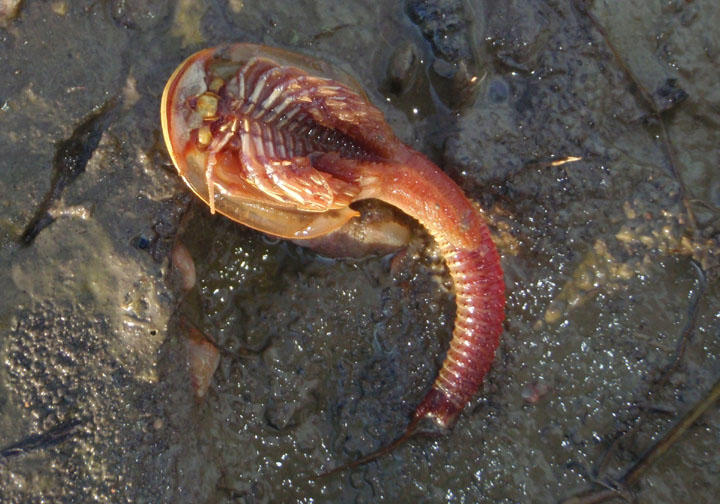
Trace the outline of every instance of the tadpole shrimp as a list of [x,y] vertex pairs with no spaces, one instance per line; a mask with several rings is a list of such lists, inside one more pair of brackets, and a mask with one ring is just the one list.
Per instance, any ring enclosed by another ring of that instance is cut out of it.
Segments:
[[403,435],[389,446],[344,467],[358,465],[388,451],[417,433],[449,430],[467,403],[476,393],[493,360],[502,330],[505,303],[503,274],[498,254],[485,221],[459,187],[426,157],[403,144],[390,129],[381,112],[346,73],[319,60],[275,48],[251,44],[230,44],[200,51],[183,62],[171,76],[162,95],[162,129],[171,158],[184,182],[215,212],[270,235],[297,240],[314,238],[337,230],[359,214],[349,206],[356,201],[374,198],[395,206],[421,223],[436,241],[455,285],[456,316],[450,346],[435,382],[415,410]]

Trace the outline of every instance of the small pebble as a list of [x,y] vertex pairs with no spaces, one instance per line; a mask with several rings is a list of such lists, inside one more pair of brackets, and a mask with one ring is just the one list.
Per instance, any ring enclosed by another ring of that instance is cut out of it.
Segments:
[[546,384],[542,383],[531,383],[526,385],[523,389],[521,393],[522,398],[527,402],[531,404],[537,403],[542,397],[548,393],[549,388]]
[[219,364],[220,355],[216,346],[205,338],[198,330],[191,328],[188,335],[187,344],[187,356],[191,382],[196,398],[202,399],[206,394],[213,376]]
[[0,0],[0,27],[7,27],[12,20],[18,15],[20,6],[23,0]]
[[411,85],[417,73],[419,66],[419,58],[415,46],[409,43],[406,43],[399,46],[392,55],[388,68],[388,79],[391,90],[396,94],[400,94],[407,90]]
[[196,272],[194,262],[187,248],[182,243],[177,243],[172,251],[171,257],[174,270],[177,271],[180,281],[181,288],[185,291],[187,291],[193,288],[196,282]]

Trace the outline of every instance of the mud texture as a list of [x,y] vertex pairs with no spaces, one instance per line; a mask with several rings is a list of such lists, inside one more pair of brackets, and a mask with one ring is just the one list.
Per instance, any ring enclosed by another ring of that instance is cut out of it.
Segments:
[[[720,89],[717,85],[720,13],[712,0],[631,3],[528,1],[295,2],[26,0],[0,3],[0,280],[0,501],[9,503],[84,502],[260,503],[265,502],[556,502],[607,485],[642,502],[713,502],[720,489],[720,410],[712,408],[633,486],[617,485],[626,467],[633,463],[712,387],[720,375]],[[433,244],[421,228],[390,212],[409,232],[399,253],[335,260],[292,243],[272,239],[213,215],[192,197],[175,174],[160,137],[159,102],[166,79],[183,59],[198,49],[228,41],[247,41],[284,47],[327,60],[353,74],[402,139],[435,160],[484,211],[503,257],[508,297],[507,321],[497,359],[479,394],[446,437],[414,440],[375,462],[326,479],[315,476],[387,444],[400,433],[437,373],[452,330],[454,307],[449,278]],[[193,391],[187,356],[189,327],[201,332],[219,350],[219,365],[202,400]],[[182,243],[195,261],[197,284],[185,293],[168,257],[176,243]]]

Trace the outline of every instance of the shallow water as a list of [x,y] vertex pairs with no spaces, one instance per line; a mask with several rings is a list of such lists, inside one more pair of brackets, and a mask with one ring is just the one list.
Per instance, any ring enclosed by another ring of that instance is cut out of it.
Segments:
[[[645,3],[643,7],[595,2],[589,10],[548,2],[406,2],[405,9],[368,2],[261,2],[83,2],[26,0],[0,33],[3,74],[0,78],[0,257],[0,448],[71,422],[67,432],[0,463],[0,494],[9,502],[556,502],[591,487],[594,479],[611,482],[704,395],[720,375],[720,293],[718,286],[720,179],[720,97],[716,83],[720,16],[712,1]],[[279,242],[208,213],[178,181],[161,141],[158,104],[166,78],[194,50],[226,41],[250,41],[285,47],[328,60],[354,74],[403,140],[437,161],[484,210],[503,258],[508,296],[507,322],[495,364],[478,395],[446,438],[415,440],[382,459],[332,478],[313,480],[313,476],[386,444],[399,434],[437,372],[452,329],[454,307],[448,278],[429,238],[416,226],[404,255],[332,260],[288,242]],[[647,502],[711,502],[720,489],[720,416],[715,406],[631,490]],[[186,362],[187,321],[218,343],[221,361],[203,401],[194,399]],[[169,265],[169,250],[179,241],[188,248],[197,269],[197,287],[183,296]],[[670,370],[679,340],[687,343],[678,363]],[[553,166],[552,160],[578,156],[580,161]]]

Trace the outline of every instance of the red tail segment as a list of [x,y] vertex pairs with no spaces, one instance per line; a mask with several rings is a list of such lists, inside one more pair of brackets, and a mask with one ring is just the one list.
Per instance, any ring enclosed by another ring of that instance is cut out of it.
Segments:
[[451,246],[442,247],[445,259],[455,284],[457,312],[452,340],[443,365],[432,388],[415,412],[415,419],[430,417],[441,427],[450,427],[465,405],[476,393],[484,377],[490,368],[499,342],[504,314],[504,284],[498,254],[488,235],[487,239],[489,246],[469,251],[455,249]]
[[499,256],[483,218],[455,183],[425,157],[408,149],[406,156],[398,156],[402,163],[386,165],[380,164],[365,164],[360,170],[364,179],[373,181],[371,190],[364,190],[362,196],[378,198],[392,204],[419,221],[437,241],[454,283],[457,309],[452,341],[443,365],[433,386],[414,414],[413,426],[423,418],[431,418],[438,427],[449,428],[467,403],[476,393],[491,365],[498,345],[504,318],[504,280]]

